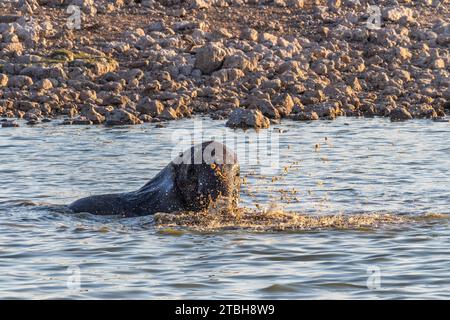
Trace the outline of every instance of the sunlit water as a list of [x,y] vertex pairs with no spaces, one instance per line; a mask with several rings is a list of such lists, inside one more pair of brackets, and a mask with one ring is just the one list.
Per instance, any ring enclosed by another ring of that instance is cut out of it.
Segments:
[[[187,137],[194,126],[194,119],[166,123],[164,129],[151,124],[141,126],[106,128],[102,126],[58,126],[51,123],[43,126],[0,129],[0,298],[129,298],[133,299],[264,298],[288,299],[347,298],[450,298],[450,245],[447,219],[424,219],[415,223],[381,226],[360,230],[314,230],[298,232],[254,232],[241,229],[205,232],[183,229],[176,232],[156,227],[151,216],[127,219],[67,214],[61,206],[86,195],[135,190],[144,184],[171,160],[179,136]],[[381,119],[340,119],[332,122],[322,121],[307,123],[285,121],[273,131],[248,132],[227,130],[223,121],[202,120],[204,137],[195,137],[195,143],[213,137],[221,141],[223,136],[248,141],[234,146],[253,145],[257,138],[279,139],[279,172],[270,172],[264,158],[258,163],[246,159],[252,152],[240,150],[242,177],[246,177],[241,196],[241,206],[264,210],[275,205],[285,210],[315,215],[377,213],[419,217],[432,213],[448,216],[450,212],[450,125],[426,120],[394,123]]]

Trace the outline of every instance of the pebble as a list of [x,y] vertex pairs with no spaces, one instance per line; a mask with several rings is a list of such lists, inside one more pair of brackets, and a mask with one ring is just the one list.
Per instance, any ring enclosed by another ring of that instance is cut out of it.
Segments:
[[[265,0],[263,5],[253,1],[157,0],[136,1],[78,0],[22,0],[3,4],[0,16],[0,116],[25,119],[29,122],[68,116],[62,123],[71,124],[137,125],[146,122],[170,121],[197,114],[209,113],[213,118],[228,118],[227,126],[239,128],[265,128],[284,119],[307,121],[322,119],[332,120],[341,116],[388,117],[393,121],[403,121],[415,118],[443,119],[450,112],[449,97],[450,26],[440,7],[408,1],[384,1],[380,4],[383,24],[380,29],[368,29],[363,21],[367,21],[367,0],[329,0],[306,5],[304,0]],[[66,29],[66,11],[68,3],[81,7],[82,31]],[[136,22],[133,15],[138,11],[151,17],[148,24]],[[119,16],[130,23],[111,24]],[[114,41],[106,40],[104,33],[112,37]]]

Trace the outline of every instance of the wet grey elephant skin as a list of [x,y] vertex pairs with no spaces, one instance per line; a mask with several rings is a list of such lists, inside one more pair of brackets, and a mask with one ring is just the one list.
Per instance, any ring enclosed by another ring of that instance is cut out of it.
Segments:
[[139,190],[126,193],[98,195],[80,199],[68,206],[74,213],[85,212],[97,215],[119,215],[127,217],[150,215],[159,212],[170,213],[180,211],[200,211],[206,209],[217,202],[229,208],[236,208],[239,200],[240,182],[240,169],[236,154],[221,143],[213,141],[209,141],[194,146],[182,153],[171,162],[152,179]]

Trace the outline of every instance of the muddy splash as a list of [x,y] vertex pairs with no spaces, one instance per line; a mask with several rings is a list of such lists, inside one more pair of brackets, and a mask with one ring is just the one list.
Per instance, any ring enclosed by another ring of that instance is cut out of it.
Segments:
[[446,217],[442,215],[424,215],[419,218],[413,216],[382,213],[346,214],[330,215],[317,215],[301,214],[294,212],[287,212],[280,210],[270,210],[264,211],[241,208],[232,212],[228,211],[219,211],[185,212],[173,214],[159,213],[155,215],[155,225],[157,229],[174,228],[186,228],[190,230],[205,232],[214,231],[239,229],[258,232],[277,231],[303,231],[326,230],[369,230],[379,228],[387,225],[404,224],[416,222],[419,220],[438,219]]

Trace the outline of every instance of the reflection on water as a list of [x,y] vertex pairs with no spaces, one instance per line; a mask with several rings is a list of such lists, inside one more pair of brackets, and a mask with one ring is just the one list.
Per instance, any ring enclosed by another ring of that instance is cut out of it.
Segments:
[[[383,119],[341,119],[331,122],[324,121],[311,123],[285,122],[275,128],[279,141],[279,172],[272,174],[260,171],[265,162],[245,161],[245,150],[239,150],[243,183],[241,204],[245,213],[237,218],[256,222],[258,212],[279,212],[269,210],[275,203],[284,220],[288,211],[309,215],[289,218],[312,222],[330,221],[330,215],[337,215],[339,223],[367,217],[391,217],[399,223],[376,223],[369,228],[315,228],[292,232],[250,232],[241,225],[230,224],[219,230],[178,229],[179,224],[158,224],[155,228],[154,217],[131,218],[97,217],[87,214],[68,215],[63,205],[83,196],[137,189],[170,162],[176,141],[172,140],[175,129],[186,129],[187,134],[194,126],[193,119],[168,123],[164,129],[150,125],[117,128],[56,126],[51,124],[30,128],[0,129],[0,173],[2,189],[0,196],[0,298],[9,298],[214,298],[450,298],[450,264],[448,226],[450,195],[450,169],[449,124],[426,121],[391,123]],[[233,131],[226,129],[221,121],[204,120],[202,140],[233,136]],[[256,139],[258,133],[236,131],[237,138]],[[377,279],[372,279],[376,269]]]

